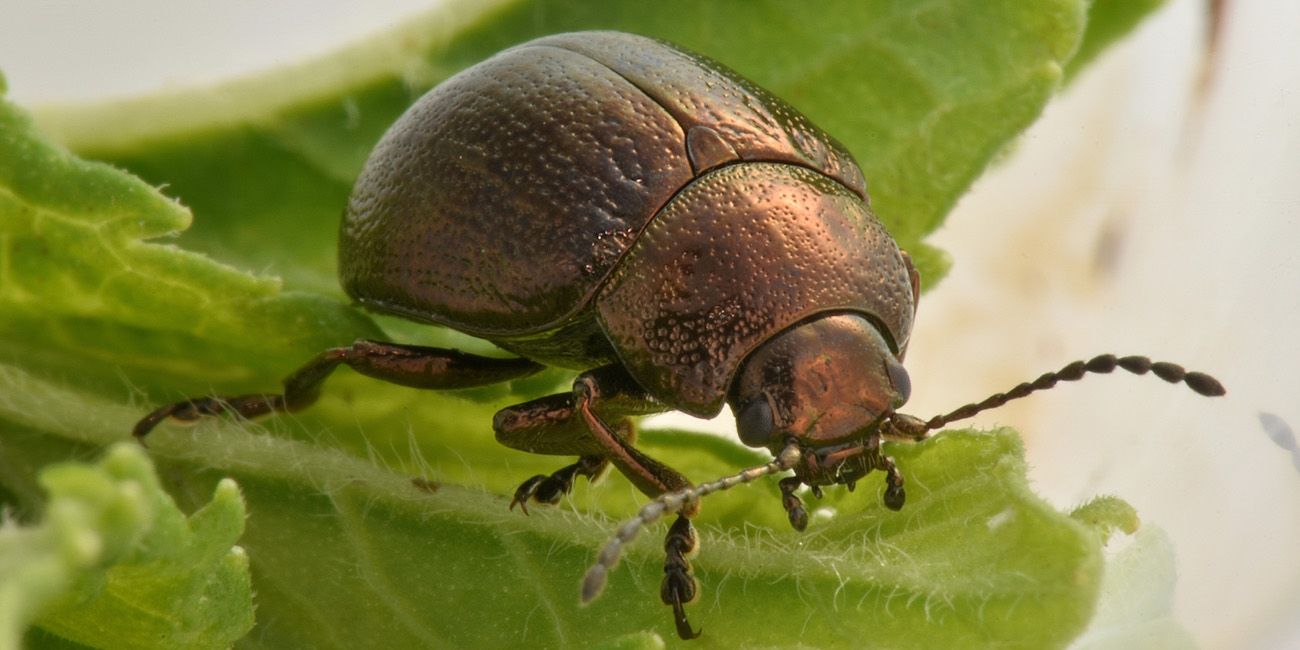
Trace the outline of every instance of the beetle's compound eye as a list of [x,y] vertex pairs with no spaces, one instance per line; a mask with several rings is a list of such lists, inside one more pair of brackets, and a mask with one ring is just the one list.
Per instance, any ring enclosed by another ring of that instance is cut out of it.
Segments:
[[890,380],[896,390],[900,400],[894,407],[896,408],[907,402],[910,397],[911,387],[910,376],[904,367],[894,359],[890,358],[885,361]]
[[766,397],[760,397],[747,403],[736,416],[737,432],[742,442],[749,447],[762,448],[767,446],[774,431],[775,426],[772,408]]

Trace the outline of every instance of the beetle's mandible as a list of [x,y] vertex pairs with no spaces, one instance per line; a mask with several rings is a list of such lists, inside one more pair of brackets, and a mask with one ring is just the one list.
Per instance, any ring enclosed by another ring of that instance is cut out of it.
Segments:
[[[698,544],[691,520],[703,495],[779,471],[794,471],[780,482],[783,506],[796,530],[809,521],[796,489],[855,483],[874,470],[884,473],[884,504],[895,511],[904,505],[904,478],[880,446],[881,439],[919,440],[948,423],[1090,372],[1149,372],[1207,395],[1223,395],[1223,387],[1210,376],[1140,357],[1101,355],[926,422],[897,412],[911,391],[903,363],[919,295],[920,275],[870,209],[863,173],[845,148],[781,100],[710,59],[656,40],[611,31],[554,35],[511,48],[448,79],[416,102],[381,139],[357,180],[340,229],[339,273],[346,293],[369,309],[461,330],[519,355],[511,359],[487,358],[451,350],[366,340],[324,352],[285,379],[283,393],[199,398],[164,406],[140,420],[133,433],[140,439],[164,419],[188,420],[229,411],[246,417],[304,408],[316,399],[327,376],[340,364],[387,382],[428,389],[464,388],[521,378],[550,365],[580,370],[572,391],[505,408],[492,421],[497,440],[517,450],[578,458],[549,476],[534,476],[519,487],[510,506],[558,502],[580,476],[597,477],[611,465],[654,500],[620,530],[583,582],[584,602],[598,595],[625,542],[665,513],[678,515],[667,536],[662,598],[672,608],[679,636],[694,638],[683,608],[698,590],[687,558]],[[773,452],[774,462],[701,486],[638,450],[629,417],[674,410],[711,418],[726,404],[734,411],[741,441]]]

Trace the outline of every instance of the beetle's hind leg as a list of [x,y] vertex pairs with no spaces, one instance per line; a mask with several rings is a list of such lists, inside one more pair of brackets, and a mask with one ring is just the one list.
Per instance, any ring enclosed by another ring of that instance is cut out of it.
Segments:
[[522,358],[489,358],[449,349],[396,344],[362,339],[347,347],[328,349],[283,380],[284,394],[254,394],[231,397],[207,397],[190,399],[163,406],[140,420],[132,432],[141,441],[153,428],[166,419],[193,421],[205,416],[230,413],[249,418],[273,412],[299,410],[315,402],[326,379],[339,365],[345,365],[366,376],[409,387],[438,390],[488,385],[531,375],[544,368],[541,364]]
[[171,419],[182,422],[194,422],[205,416],[211,416],[229,412],[237,414],[244,418],[250,418],[274,412],[286,410],[284,395],[272,394],[249,394],[239,396],[223,397],[213,396],[190,399],[166,405],[155,410],[139,421],[133,428],[133,436],[143,444],[144,437],[164,420]]
[[688,516],[679,515],[667,534],[664,547],[666,555],[664,567],[665,575],[661,585],[661,598],[663,602],[673,608],[675,626],[679,637],[684,640],[696,639],[702,631],[693,631],[685,614],[684,605],[694,601],[698,592],[698,586],[689,560],[699,548],[698,535]]

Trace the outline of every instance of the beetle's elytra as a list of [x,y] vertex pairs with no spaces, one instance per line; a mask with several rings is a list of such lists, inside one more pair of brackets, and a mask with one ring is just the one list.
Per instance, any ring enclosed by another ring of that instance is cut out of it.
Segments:
[[[463,388],[520,378],[549,365],[579,369],[573,391],[502,409],[491,423],[501,444],[528,452],[579,457],[573,464],[520,485],[510,506],[558,502],[579,476],[594,477],[612,465],[654,501],[620,531],[583,583],[584,601],[598,594],[623,545],[662,514],[678,514],[667,536],[663,601],[672,607],[679,636],[694,638],[683,607],[697,592],[687,556],[698,546],[691,518],[702,495],[783,470],[795,473],[780,482],[783,505],[795,529],[808,525],[797,488],[855,483],[874,469],[885,473],[884,503],[896,511],[904,504],[903,478],[890,457],[880,453],[880,439],[920,440],[938,427],[1066,380],[1119,368],[1184,383],[1205,396],[1225,393],[1213,377],[1139,357],[1098,356],[927,422],[896,412],[911,392],[904,359],[919,294],[919,274],[870,209],[862,172],[845,148],[787,104],[712,60],[659,41],[611,31],[550,36],[511,48],[446,80],[410,107],[376,146],[356,183],[340,229],[339,274],[347,294],[370,309],[458,329],[519,355],[497,360],[449,350],[364,340],[324,352],[284,380],[284,393],[198,398],[164,406],[140,420],[133,433],[141,439],[161,421],[232,412],[246,417],[303,408],[315,400],[327,376],[340,364],[388,382],[429,389]],[[741,441],[773,452],[773,463],[699,486],[638,450],[629,417],[672,410],[710,418],[726,404],[735,412]]]

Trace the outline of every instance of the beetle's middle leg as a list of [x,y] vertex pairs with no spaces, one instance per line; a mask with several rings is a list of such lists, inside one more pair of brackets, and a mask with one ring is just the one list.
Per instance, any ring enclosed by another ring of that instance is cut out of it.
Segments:
[[496,414],[493,425],[498,441],[509,447],[538,454],[579,456],[579,461],[548,476],[540,474],[525,481],[517,491],[512,506],[530,500],[542,503],[554,503],[570,489],[577,475],[596,479],[611,463],[646,495],[654,496],[690,485],[680,473],[646,455],[634,447],[635,431],[628,417],[663,412],[667,409],[648,395],[620,366],[606,366],[582,374],[575,380],[573,393],[552,395],[503,409]]

